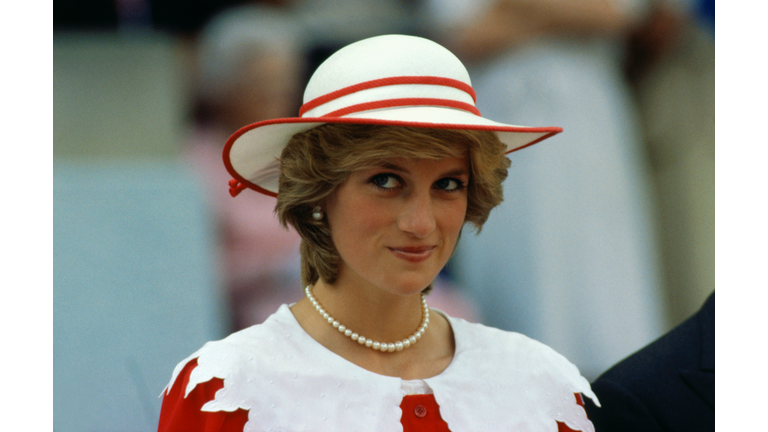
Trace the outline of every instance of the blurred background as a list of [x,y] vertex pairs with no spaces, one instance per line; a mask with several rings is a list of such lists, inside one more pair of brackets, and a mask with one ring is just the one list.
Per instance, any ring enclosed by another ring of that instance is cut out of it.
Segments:
[[250,191],[231,199],[220,154],[227,137],[246,124],[265,119],[297,116],[304,87],[313,70],[330,54],[348,43],[378,34],[399,33],[429,37],[450,48],[468,67],[483,115],[498,121],[531,126],[562,126],[566,131],[546,142],[514,154],[503,205],[493,212],[482,234],[464,233],[461,245],[430,296],[430,305],[453,315],[526,334],[547,343],[573,361],[589,380],[679,323],[699,308],[714,287],[714,91],[714,1],[682,0],[516,0],[303,0],[283,1],[65,0],[54,3],[53,76],[53,215],[54,241],[53,418],[55,431],[155,431],[162,393],[175,365],[206,342],[262,321],[281,304],[298,300],[302,294],[298,273],[298,237],[275,222],[272,199]]

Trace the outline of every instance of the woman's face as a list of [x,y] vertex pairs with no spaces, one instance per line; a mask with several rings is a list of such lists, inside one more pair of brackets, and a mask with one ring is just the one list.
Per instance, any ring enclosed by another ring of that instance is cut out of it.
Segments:
[[432,282],[451,255],[464,222],[467,204],[467,186],[469,179],[469,165],[466,157],[435,160],[396,158],[384,160],[378,167],[353,172],[338,189],[326,205],[326,212],[334,243],[341,257],[336,285],[351,284],[358,287],[375,288],[399,295],[418,293]]

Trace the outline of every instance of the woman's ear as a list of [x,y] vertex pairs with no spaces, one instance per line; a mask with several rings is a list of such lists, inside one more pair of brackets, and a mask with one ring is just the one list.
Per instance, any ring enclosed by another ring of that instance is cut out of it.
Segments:
[[320,207],[323,211],[326,222],[328,221],[328,213],[333,212],[333,208],[335,200],[336,191],[334,190],[331,194],[323,198],[319,201],[314,204]]

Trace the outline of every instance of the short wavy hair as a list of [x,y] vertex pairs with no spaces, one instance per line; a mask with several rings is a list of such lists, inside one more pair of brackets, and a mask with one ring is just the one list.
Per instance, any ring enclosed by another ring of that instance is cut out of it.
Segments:
[[324,204],[353,171],[377,167],[381,160],[395,157],[437,159],[449,157],[468,157],[471,175],[467,186],[468,201],[465,222],[471,222],[479,233],[490,212],[503,200],[502,182],[506,179],[510,162],[504,154],[506,148],[494,132],[473,130],[441,129],[355,124],[325,124],[293,136],[283,151],[280,160],[279,190],[275,211],[283,227],[293,226],[302,238],[300,249],[302,284],[315,284],[319,278],[332,285],[337,279],[340,257],[333,243],[329,225],[325,219],[317,221],[311,215],[315,206]]

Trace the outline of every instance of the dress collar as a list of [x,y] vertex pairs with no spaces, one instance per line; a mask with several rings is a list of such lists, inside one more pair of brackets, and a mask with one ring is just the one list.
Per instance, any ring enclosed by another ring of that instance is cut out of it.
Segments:
[[[400,405],[403,395],[403,379],[377,374],[362,368],[333,353],[309,336],[298,323],[287,305],[283,306],[263,323],[233,334],[221,341],[209,342],[178,365],[167,388],[171,386],[188,361],[197,358],[198,365],[191,373],[185,396],[199,384],[217,378],[224,380],[224,387],[216,393],[215,399],[203,405],[202,411],[220,411],[249,410],[249,418],[243,432],[286,429],[293,431],[341,430],[402,431]],[[593,432],[592,424],[587,420],[583,409],[575,403],[575,393],[582,393],[596,401],[587,381],[570,362],[545,345],[523,336],[448,317],[456,341],[456,352],[450,365],[440,375],[422,380],[433,390],[443,418],[454,432],[496,429],[558,432],[556,421],[563,422],[572,429]]]

